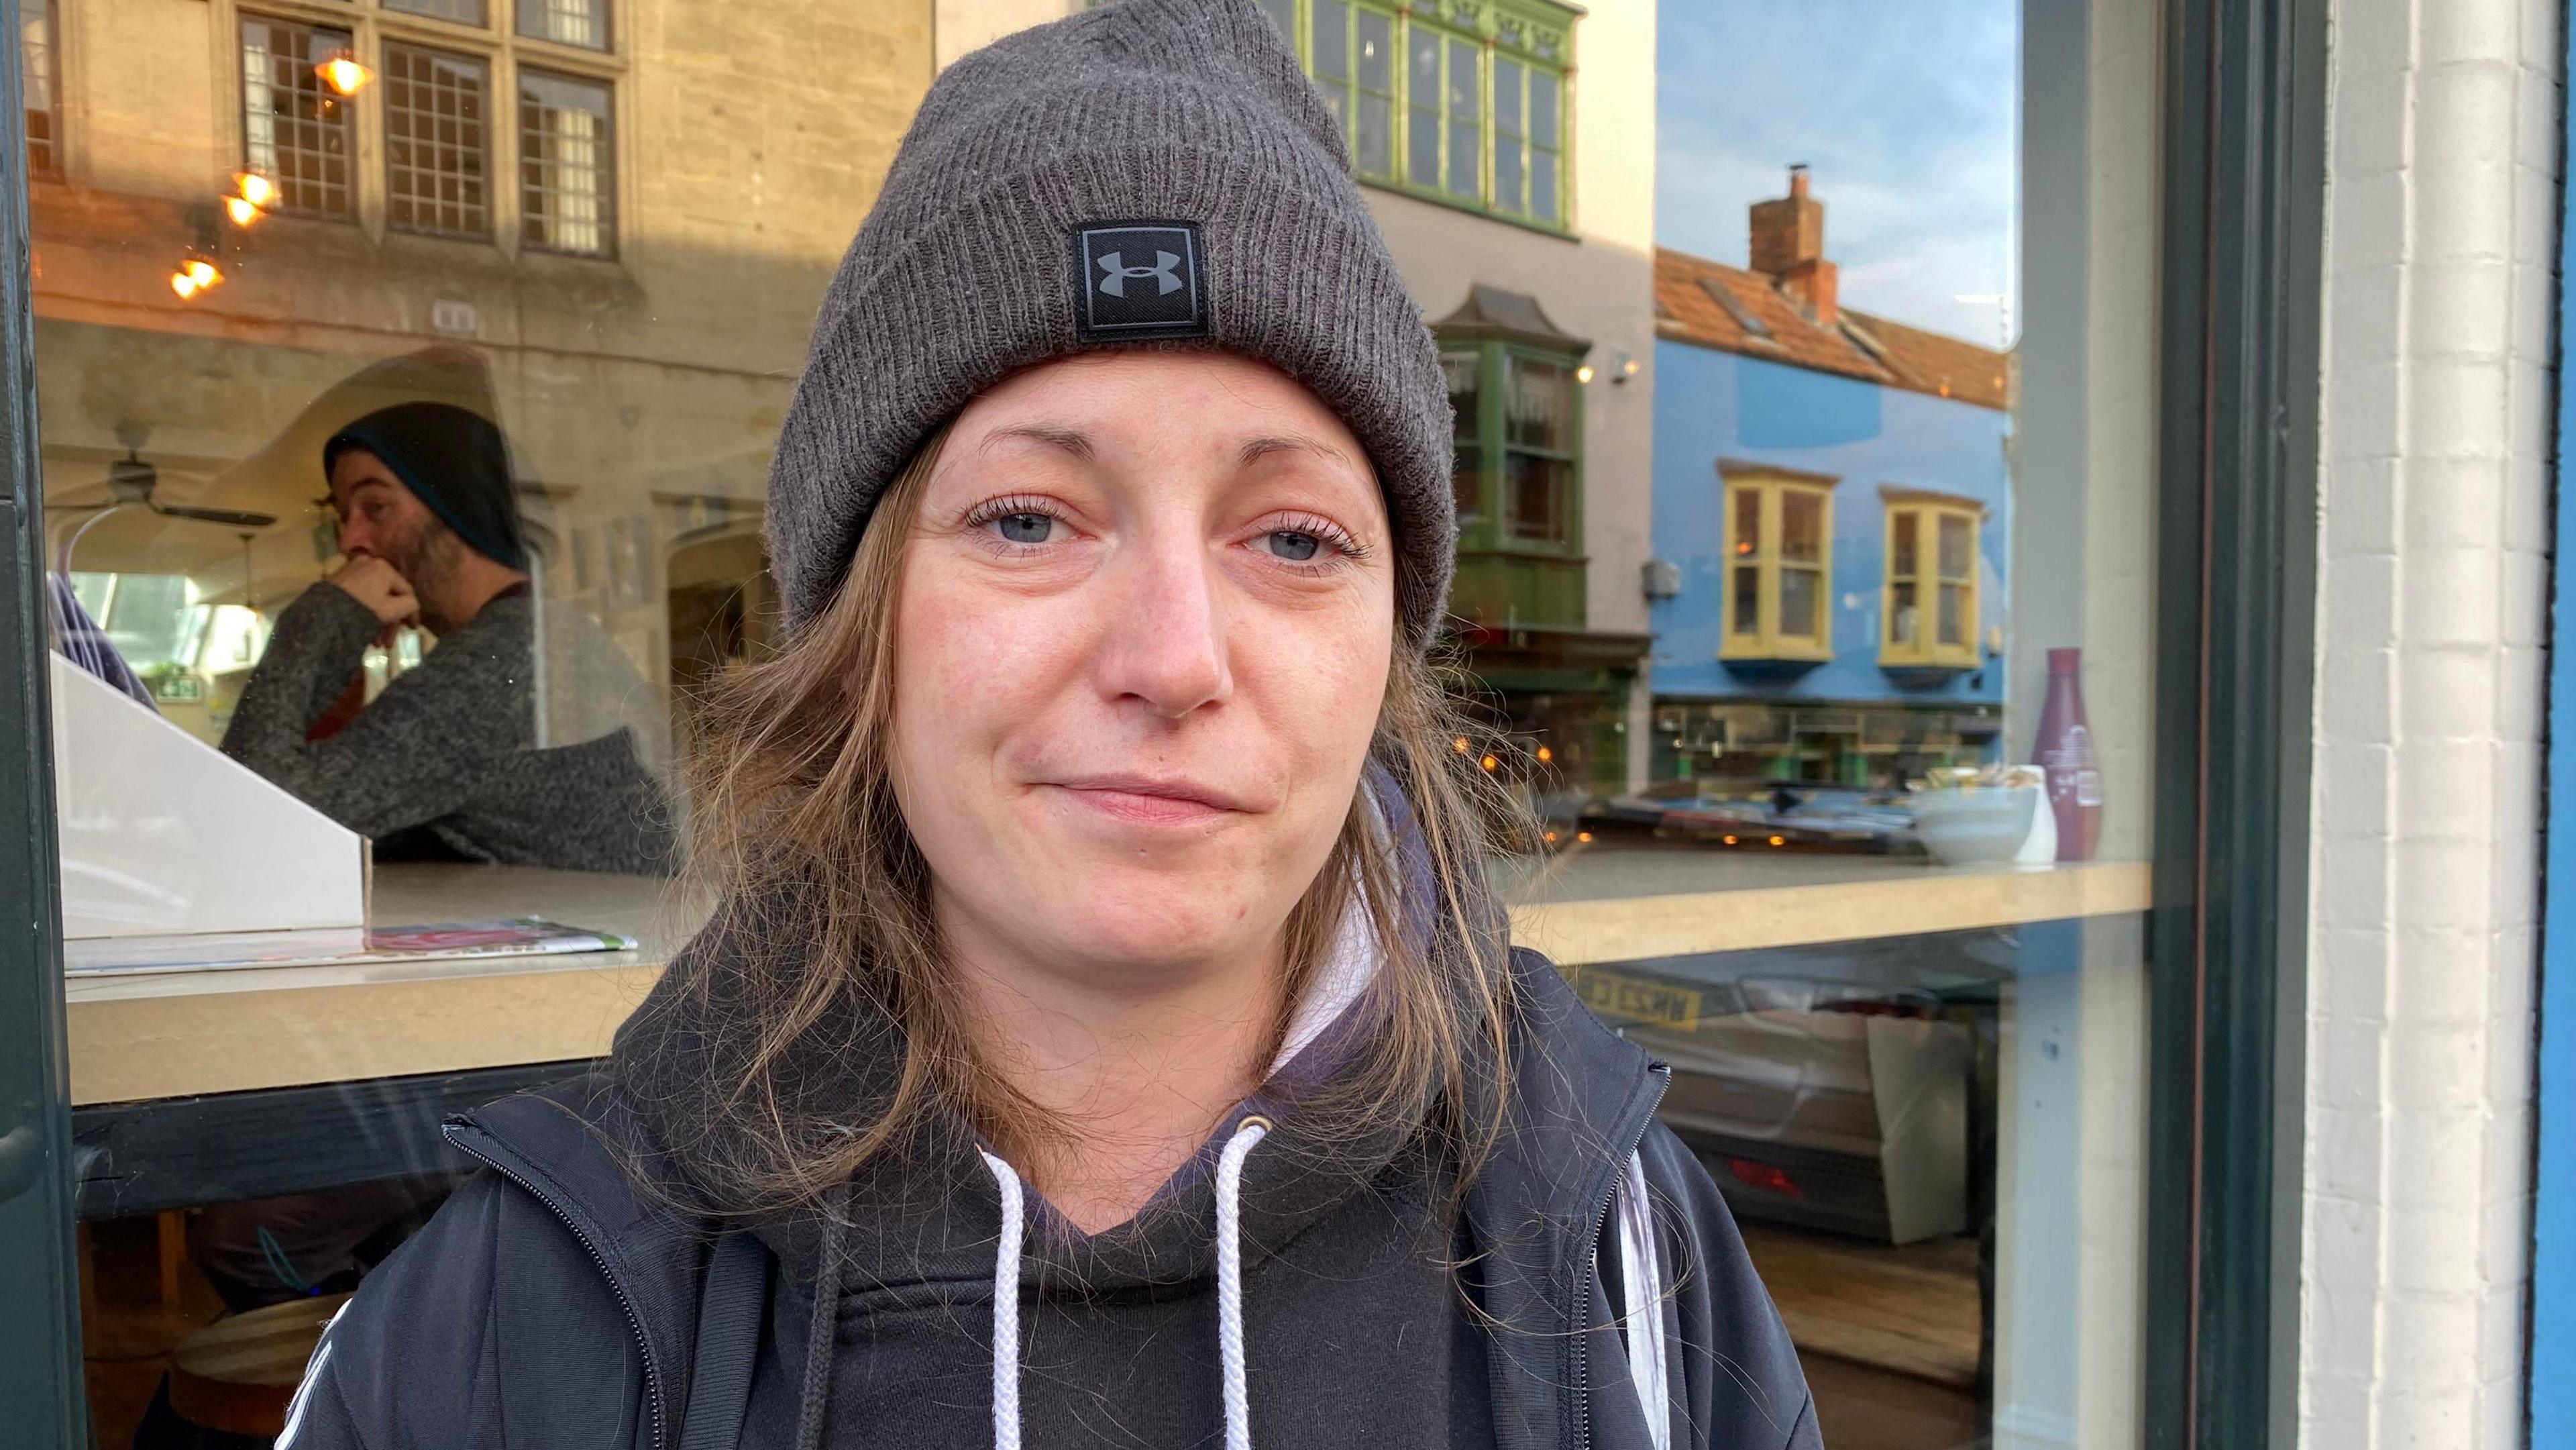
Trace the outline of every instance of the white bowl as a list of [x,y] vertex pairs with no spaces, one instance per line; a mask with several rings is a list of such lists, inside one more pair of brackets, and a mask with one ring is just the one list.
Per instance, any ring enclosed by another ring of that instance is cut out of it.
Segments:
[[1913,799],[1917,835],[1933,858],[1948,865],[1990,864],[2012,862],[2031,829],[2034,811],[2043,808],[2041,788],[2025,786],[1936,790],[1918,793]]

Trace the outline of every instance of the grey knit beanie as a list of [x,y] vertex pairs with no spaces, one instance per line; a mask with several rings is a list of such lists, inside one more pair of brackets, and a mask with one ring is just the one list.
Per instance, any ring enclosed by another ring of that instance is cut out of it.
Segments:
[[822,613],[844,575],[878,496],[923,441],[981,392],[1022,367],[1094,348],[1149,343],[1219,348],[1267,361],[1314,391],[1368,448],[1396,526],[1399,619],[1417,649],[1430,640],[1444,611],[1453,562],[1452,416],[1435,346],[1353,181],[1340,128],[1254,0],[1131,0],[1013,35],[954,63],[932,86],[823,302],[810,355],[783,426],[769,486],[767,544],[793,629]]

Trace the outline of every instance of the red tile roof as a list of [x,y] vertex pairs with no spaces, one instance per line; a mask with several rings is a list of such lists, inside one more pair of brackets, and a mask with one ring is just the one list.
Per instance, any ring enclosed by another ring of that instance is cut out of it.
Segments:
[[1659,247],[1654,274],[1659,337],[1910,390],[2000,410],[2010,407],[2010,372],[2004,352],[1843,307],[1836,325],[1820,325],[1762,274]]

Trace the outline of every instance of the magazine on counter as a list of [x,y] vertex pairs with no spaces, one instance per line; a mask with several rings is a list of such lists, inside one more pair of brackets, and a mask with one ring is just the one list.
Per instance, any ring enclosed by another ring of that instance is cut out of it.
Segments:
[[386,962],[406,960],[632,951],[639,942],[619,934],[528,917],[522,918],[375,927],[73,939],[63,943],[66,974],[95,975]]

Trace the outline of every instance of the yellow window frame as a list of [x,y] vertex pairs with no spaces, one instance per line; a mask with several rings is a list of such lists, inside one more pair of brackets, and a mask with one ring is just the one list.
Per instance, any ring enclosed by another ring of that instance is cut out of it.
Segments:
[[[1720,660],[1825,661],[1832,659],[1833,479],[1777,470],[1723,470]],[[1786,559],[1783,547],[1783,521],[1790,499],[1812,500],[1818,509],[1817,558],[1811,562]],[[1783,629],[1783,578],[1800,573],[1812,575],[1811,630],[1801,633]],[[1756,577],[1754,618],[1749,629],[1740,616],[1738,573],[1751,569]],[[1749,537],[1744,501],[1754,500]]]
[[[1882,666],[1898,668],[1974,668],[1981,662],[1979,558],[1984,509],[1979,503],[1914,496],[1887,501],[1879,659]],[[1941,560],[1940,539],[1945,522],[1965,530],[1968,544],[1963,573],[1945,571]],[[1956,641],[1940,639],[1940,604],[1947,590],[1958,590],[1961,628]],[[1911,569],[1904,568],[1898,539],[1911,534]]]

